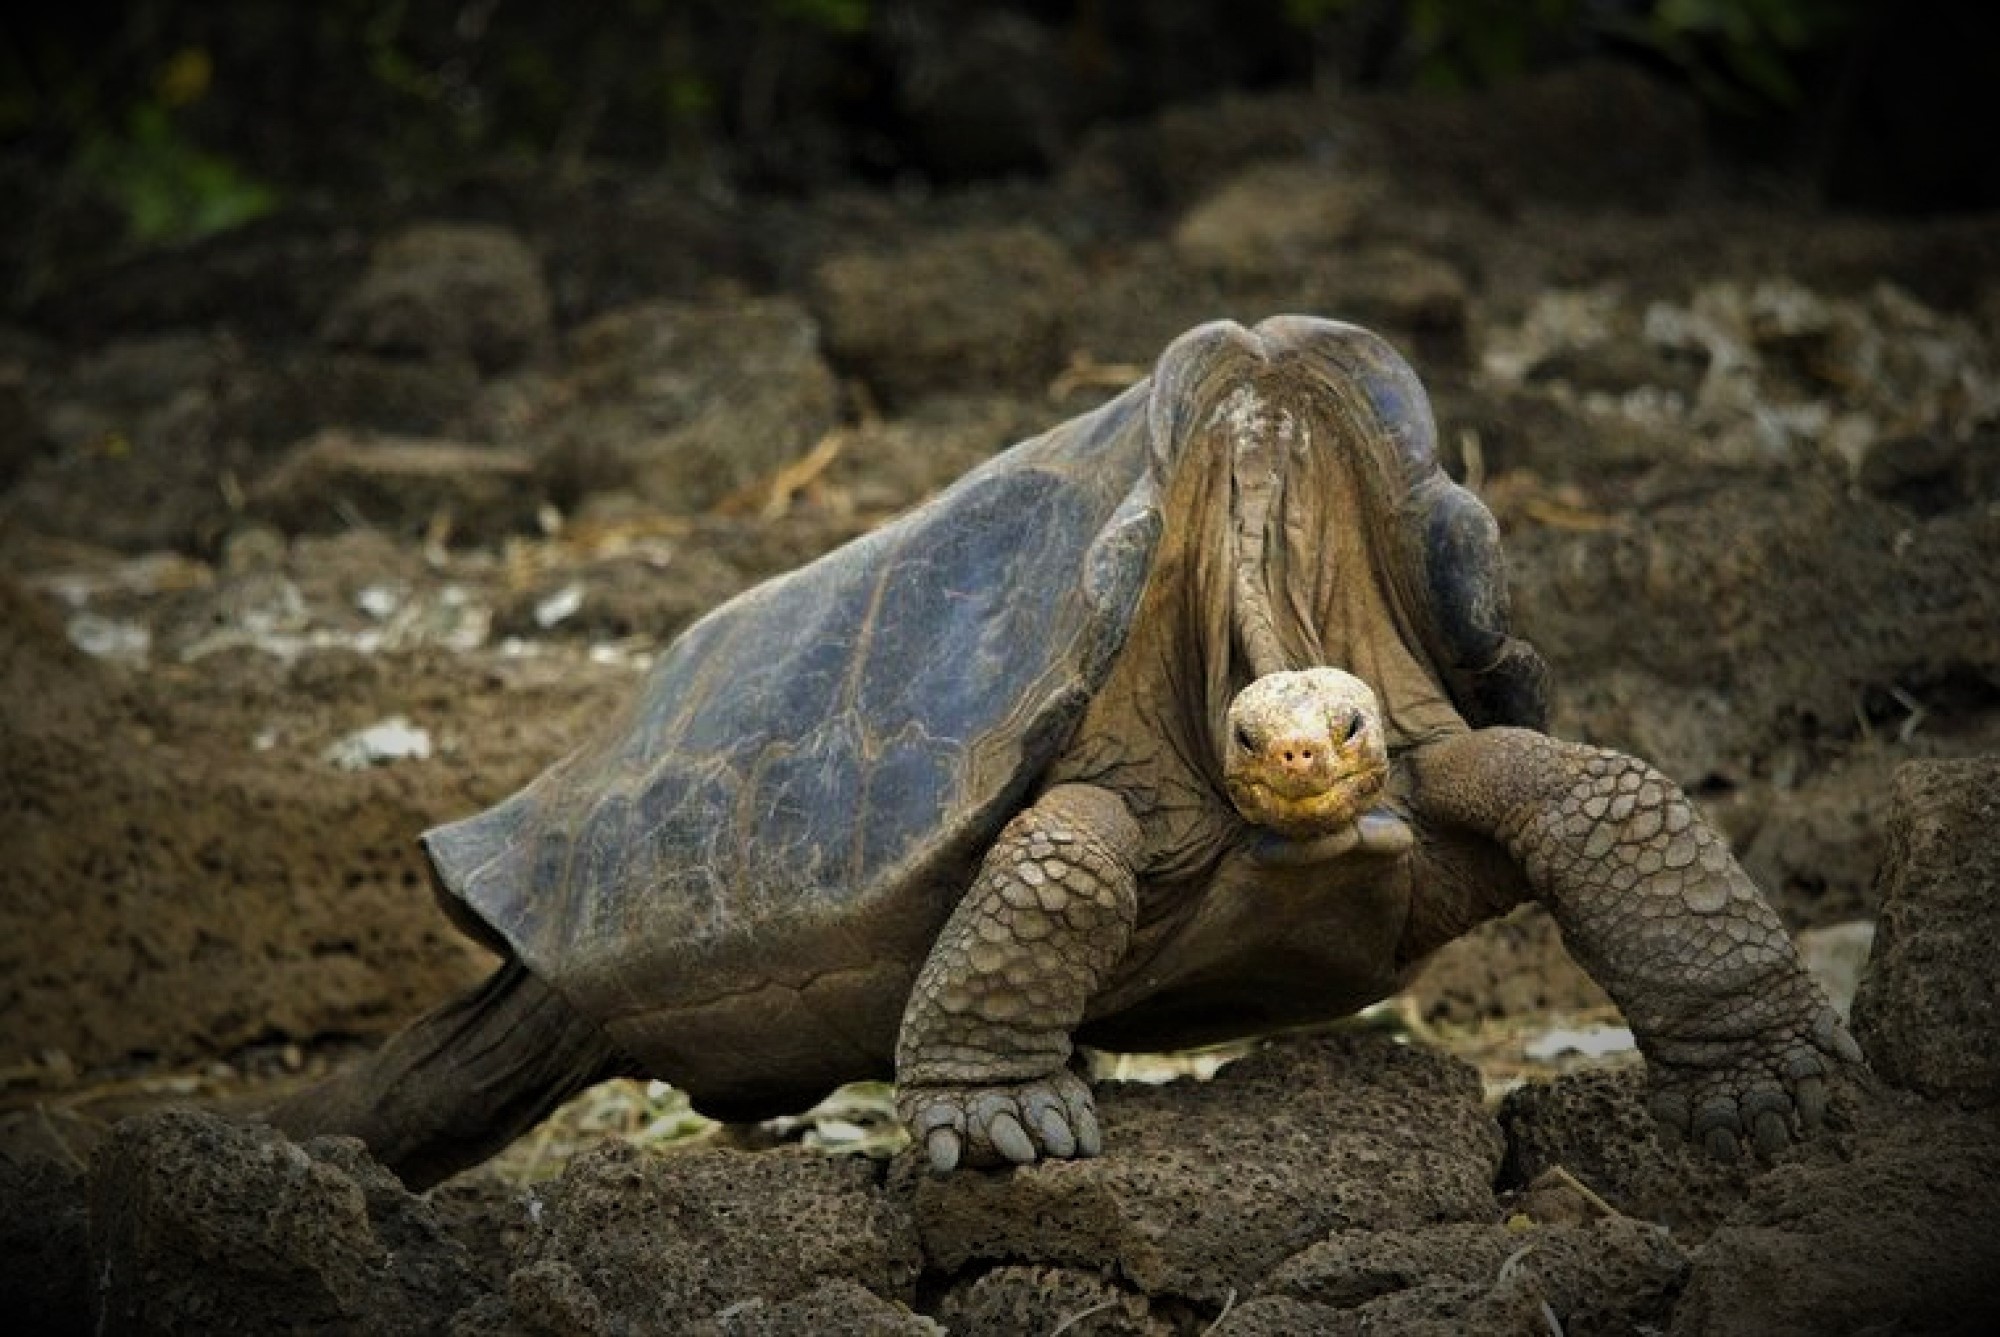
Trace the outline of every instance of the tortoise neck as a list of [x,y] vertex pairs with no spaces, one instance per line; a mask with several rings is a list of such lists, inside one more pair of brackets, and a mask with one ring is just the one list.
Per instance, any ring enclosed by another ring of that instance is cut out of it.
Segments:
[[1308,665],[1293,662],[1278,628],[1268,565],[1273,549],[1282,546],[1282,536],[1270,532],[1274,519],[1280,514],[1286,464],[1299,451],[1303,429],[1286,406],[1269,398],[1256,383],[1247,381],[1233,388],[1218,409],[1230,458],[1229,524],[1226,533],[1230,574],[1231,647],[1242,657],[1252,679]]
[[1421,736],[1448,722],[1451,707],[1418,650],[1412,612],[1421,596],[1407,587],[1408,564],[1399,551],[1397,491],[1390,452],[1348,382],[1317,383],[1276,369],[1246,378],[1222,395],[1212,418],[1227,458],[1228,513],[1219,545],[1227,563],[1228,640],[1209,649],[1226,653],[1229,692],[1268,674],[1326,666],[1347,670],[1368,682],[1383,697],[1392,737]]

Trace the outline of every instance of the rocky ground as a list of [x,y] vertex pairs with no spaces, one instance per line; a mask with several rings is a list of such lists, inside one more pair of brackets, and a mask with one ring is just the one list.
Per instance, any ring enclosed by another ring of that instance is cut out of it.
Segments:
[[[1990,217],[1891,222],[1829,215],[1714,171],[1692,110],[1633,76],[1585,68],[1478,100],[1238,98],[1096,133],[1047,181],[766,200],[642,179],[483,177],[418,215],[310,213],[76,276],[0,332],[0,805],[8,832],[0,926],[0,1286],[32,1331],[821,1332],[1984,1332],[2000,1295],[2000,1125],[1991,940],[2000,713],[2000,229]],[[875,525],[1006,443],[1100,402],[1194,322],[1302,309],[1369,323],[1404,348],[1431,387],[1450,464],[1502,518],[1520,623],[1557,669],[1560,732],[1646,754],[1694,791],[1789,920],[1834,959],[1874,952],[1855,1010],[1879,1085],[1846,1093],[1835,1132],[1766,1166],[1710,1167],[1652,1140],[1629,1062],[1518,1086],[1536,1038],[1616,1020],[1532,915],[1450,948],[1404,1007],[1401,1034],[1368,1027],[1256,1049],[1205,1081],[1107,1083],[1103,1160],[937,1182],[896,1161],[716,1145],[667,1153],[614,1136],[574,1157],[521,1156],[415,1199],[356,1149],[159,1106],[175,1096],[229,1111],[260,1103],[487,969],[431,903],[412,834],[503,796],[567,748],[702,609]]]

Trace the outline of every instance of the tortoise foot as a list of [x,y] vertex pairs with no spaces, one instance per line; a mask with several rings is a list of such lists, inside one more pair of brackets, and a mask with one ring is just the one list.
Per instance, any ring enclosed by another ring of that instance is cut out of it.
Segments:
[[932,1171],[943,1175],[960,1166],[1029,1165],[1042,1158],[1063,1159],[1095,1156],[1101,1151],[1101,1135],[1089,1086],[1076,1074],[1066,1070],[1030,1082],[995,1085],[923,1085],[905,1088],[898,1095],[898,1109],[913,1138],[925,1148]]
[[1648,1107],[1663,1133],[1696,1143],[1717,1159],[1734,1160],[1745,1142],[1765,1157],[1812,1133],[1825,1119],[1830,1085],[1840,1074],[1862,1070],[1863,1054],[1836,1013],[1802,977],[1786,1010],[1790,1019],[1743,1037],[1709,1038],[1679,1036],[1654,1041],[1648,1054],[1652,1091]]

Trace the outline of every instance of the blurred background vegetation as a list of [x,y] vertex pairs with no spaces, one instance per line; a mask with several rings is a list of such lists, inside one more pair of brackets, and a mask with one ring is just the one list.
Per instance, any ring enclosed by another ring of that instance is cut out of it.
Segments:
[[1984,109],[1999,48],[1992,4],[1861,0],[1020,0],[609,0],[563,7],[512,0],[130,0],[112,5],[85,0],[7,17],[0,55],[0,208],[18,229],[61,204],[64,228],[99,228],[107,242],[165,243],[221,231],[303,197],[406,199],[495,164],[560,175],[602,163],[679,171],[714,188],[802,191],[850,180],[948,182],[1047,169],[1093,124],[1227,91],[1292,87],[1465,89],[1492,85],[1588,55],[1640,62],[1695,93],[1723,141],[1747,158],[1783,166],[1831,203],[1910,212],[2000,205]]

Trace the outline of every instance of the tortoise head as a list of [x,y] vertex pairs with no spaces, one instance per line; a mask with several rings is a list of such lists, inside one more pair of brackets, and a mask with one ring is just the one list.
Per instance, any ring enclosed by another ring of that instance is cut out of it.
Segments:
[[1324,836],[1354,822],[1380,795],[1388,774],[1387,743],[1378,700],[1366,682],[1331,666],[1305,670],[1269,673],[1254,680],[1236,695],[1229,708],[1223,757],[1225,785],[1231,801],[1243,819],[1296,840]]
[[[1463,727],[1431,650],[1432,597],[1426,566],[1426,527],[1438,494],[1451,486],[1436,463],[1433,424],[1425,392],[1407,363],[1382,339],[1354,326],[1304,317],[1275,317],[1250,328],[1215,322],[1180,338],[1161,358],[1149,410],[1163,521],[1161,568],[1175,573],[1171,588],[1184,591],[1154,634],[1186,685],[1177,693],[1195,717],[1179,742],[1186,755],[1202,757],[1248,819],[1271,826],[1238,782],[1260,781],[1284,801],[1294,823],[1323,827],[1338,818],[1310,815],[1314,807],[1351,817],[1353,779],[1316,774],[1279,780],[1283,758],[1238,773],[1237,723],[1284,715],[1296,698],[1307,716],[1331,700],[1361,709],[1378,753]],[[1301,810],[1300,784],[1332,786]],[[1333,746],[1333,763],[1359,761]]]

